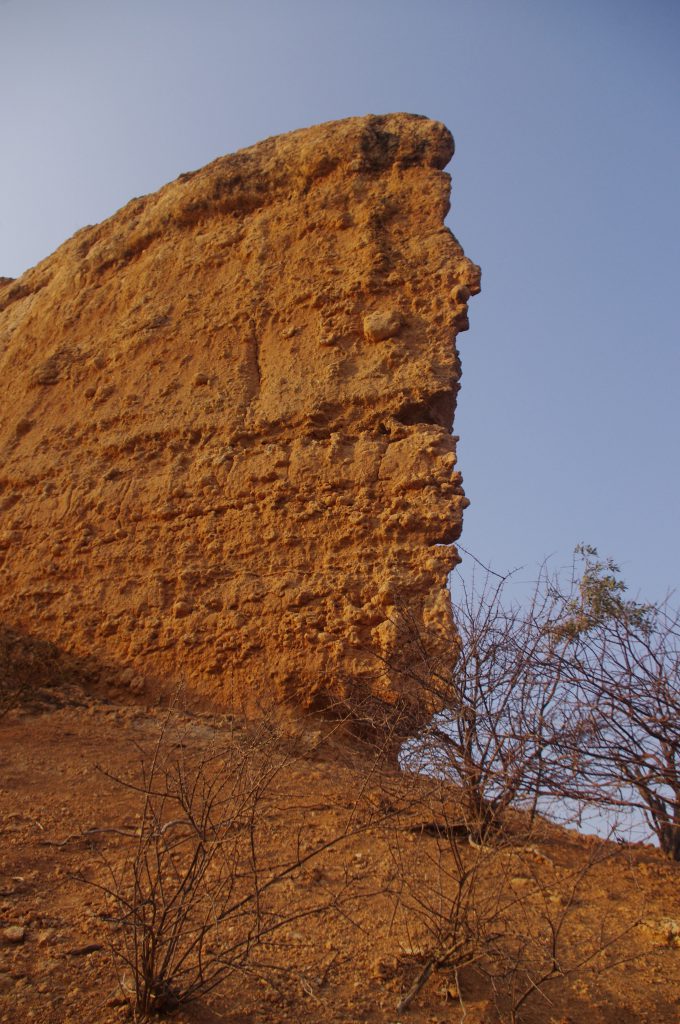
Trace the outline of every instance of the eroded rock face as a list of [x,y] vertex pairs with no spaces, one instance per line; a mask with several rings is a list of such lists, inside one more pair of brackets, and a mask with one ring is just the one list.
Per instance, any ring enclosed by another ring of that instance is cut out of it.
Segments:
[[479,273],[443,223],[449,204],[450,134],[441,124],[412,115],[348,119],[270,139],[181,177],[151,196],[133,200],[106,222],[82,230],[20,280],[0,282],[0,622],[61,645],[120,686],[172,689],[182,677],[190,690],[219,706],[236,694],[251,702],[271,698],[309,709],[364,692],[392,701],[409,683],[391,667],[400,652],[399,608],[445,639],[451,624],[446,578],[455,563],[464,499],[451,428],[460,373],[454,335],[467,327],[467,299],[479,289]]

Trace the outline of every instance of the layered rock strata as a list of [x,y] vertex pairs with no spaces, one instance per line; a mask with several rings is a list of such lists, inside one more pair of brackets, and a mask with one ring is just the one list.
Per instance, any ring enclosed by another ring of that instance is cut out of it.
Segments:
[[479,289],[479,273],[443,222],[449,208],[451,136],[443,125],[414,115],[346,119],[270,139],[181,177],[154,194],[133,200],[106,222],[82,230],[20,279],[0,281],[0,623],[58,644],[91,665],[92,674],[134,689],[168,690],[184,679],[188,690],[219,706],[236,694],[250,703],[274,698],[308,710],[364,693],[390,702],[409,687],[408,677],[394,668],[403,654],[399,623],[404,617],[449,644],[451,620],[447,575],[458,560],[455,545],[465,504],[451,429],[460,372],[454,336],[467,328],[467,299]]

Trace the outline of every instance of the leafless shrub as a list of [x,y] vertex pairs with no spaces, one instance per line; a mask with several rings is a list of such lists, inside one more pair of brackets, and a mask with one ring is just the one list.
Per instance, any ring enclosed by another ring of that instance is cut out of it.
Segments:
[[232,732],[213,749],[192,754],[190,744],[177,732],[171,712],[152,753],[142,759],[139,778],[114,780],[139,795],[141,818],[134,835],[121,829],[125,850],[121,859],[110,853],[103,857],[104,879],[94,883],[106,899],[113,955],[120,968],[119,978],[138,1019],[169,1012],[213,990],[235,972],[272,975],[284,969],[275,952],[278,934],[308,916],[342,909],[345,916],[355,897],[349,880],[312,897],[302,895],[293,902],[282,898],[281,887],[322,854],[368,824],[350,812],[342,828],[326,840],[310,847],[302,829],[288,842],[278,845],[267,839],[267,823],[277,804],[276,781],[294,757],[276,744],[270,721]]
[[625,939],[639,924],[639,918],[623,923],[611,912],[600,917],[596,927],[584,931],[580,922],[580,904],[587,898],[587,889],[593,878],[619,851],[604,843],[590,849],[576,866],[559,870],[548,862],[541,865],[527,855],[536,848],[529,844],[521,848],[515,858],[514,870],[521,872],[518,879],[524,884],[518,892],[516,883],[506,875],[503,884],[513,892],[513,901],[506,905],[502,925],[487,945],[486,955],[480,962],[480,972],[490,981],[496,1006],[513,1024],[517,1024],[530,1003],[537,1001],[550,1006],[550,991],[554,986],[589,974],[597,976],[621,964],[645,954],[629,951]]
[[479,842],[500,825],[509,808],[522,803],[535,815],[541,798],[554,795],[563,771],[559,759],[566,755],[554,741],[564,728],[564,692],[571,667],[563,655],[569,641],[552,628],[563,618],[563,599],[546,586],[547,575],[543,571],[527,605],[523,606],[506,598],[509,578],[488,572],[469,583],[460,580],[454,614],[460,652],[452,668],[430,656],[435,645],[408,611],[398,612],[399,628],[404,641],[401,657],[389,665],[407,678],[417,701],[438,710],[431,720],[402,751],[402,762],[407,769],[436,775],[459,787],[467,825]]
[[447,784],[410,777],[405,779],[407,816],[388,825],[387,840],[395,867],[393,924],[407,937],[401,944],[416,966],[415,974],[396,1008],[399,1014],[405,1012],[434,974],[450,978],[445,988],[464,1005],[466,987],[483,985],[490,994],[499,1016],[517,1024],[530,1003],[539,1000],[549,1002],[549,991],[554,985],[589,971],[600,973],[625,960],[624,940],[635,924],[603,917],[596,931],[584,936],[579,908],[584,888],[609,857],[620,854],[613,845],[603,842],[582,853],[576,867],[559,868],[535,843],[525,815],[517,815],[511,824],[506,818],[483,843],[473,840],[464,818],[465,808]]
[[397,1013],[405,1012],[433,973],[445,971],[454,976],[457,990],[460,991],[460,971],[476,962],[483,955],[484,937],[492,932],[498,913],[498,889],[488,885],[488,875],[496,849],[483,844],[470,844],[462,807],[445,799],[441,785],[430,785],[413,777],[414,792],[407,793],[408,820],[391,822],[386,835],[395,870],[393,923],[397,923],[406,937],[405,952],[418,966],[415,978],[397,1006]]

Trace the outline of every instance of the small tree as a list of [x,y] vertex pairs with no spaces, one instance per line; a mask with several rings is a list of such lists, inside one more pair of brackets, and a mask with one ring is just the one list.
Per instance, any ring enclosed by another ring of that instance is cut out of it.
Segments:
[[576,769],[574,793],[589,803],[641,813],[648,822],[662,850],[675,860],[680,860],[680,613],[667,602],[659,605],[643,604],[627,599],[618,566],[610,560],[601,561],[594,548],[580,548],[584,566],[579,584],[564,605],[569,613],[558,630],[569,639],[568,652],[572,683],[569,694],[570,724],[559,741],[565,752],[571,747],[571,759]]
[[[506,599],[509,579],[487,571],[480,582],[460,583],[454,611],[460,653],[453,667],[430,654],[439,647],[405,611],[396,622],[404,641],[400,663],[389,662],[410,681],[416,699],[437,712],[401,757],[415,790],[410,806],[425,805],[419,850],[392,839],[398,881],[394,900],[415,936],[420,968],[397,1009],[405,1010],[435,971],[450,971],[456,977],[470,969],[488,980],[500,1011],[516,1023],[537,994],[584,970],[606,970],[621,960],[620,942],[632,924],[619,931],[610,921],[573,951],[574,908],[591,872],[620,848],[603,841],[573,871],[554,873],[532,868],[530,837],[536,812],[551,809],[563,820],[573,801],[646,812],[664,849],[676,857],[680,804],[680,705],[678,686],[680,617],[667,609],[628,600],[615,563],[600,560],[594,548],[578,547],[570,575],[550,573],[544,565],[526,605]],[[532,884],[516,890],[516,876]]]
[[550,573],[544,564],[525,604],[506,599],[511,576],[500,577],[490,571],[468,584],[460,579],[453,610],[461,650],[452,669],[429,656],[435,645],[405,612],[401,617],[401,632],[405,639],[401,670],[424,702],[439,710],[404,754],[404,761],[411,769],[435,773],[461,787],[463,809],[472,834],[482,838],[497,826],[509,807],[517,805],[565,816],[575,803],[646,818],[663,851],[680,861],[680,612],[666,603],[655,605],[629,599],[618,566],[610,559],[600,559],[595,547],[578,546],[570,573]]
[[560,752],[554,741],[564,726],[564,693],[570,667],[563,653],[569,642],[555,627],[564,617],[564,602],[559,592],[548,585],[548,575],[543,569],[525,608],[506,597],[510,576],[500,577],[490,571],[468,584],[460,578],[453,610],[460,651],[452,669],[429,657],[430,640],[406,612],[400,615],[400,629],[405,641],[400,671],[407,676],[420,701],[438,710],[433,719],[403,751],[402,763],[411,770],[435,774],[460,788],[462,812],[471,834],[480,840],[496,828],[510,806],[523,802],[534,816],[542,795],[552,794],[562,771],[557,759]]

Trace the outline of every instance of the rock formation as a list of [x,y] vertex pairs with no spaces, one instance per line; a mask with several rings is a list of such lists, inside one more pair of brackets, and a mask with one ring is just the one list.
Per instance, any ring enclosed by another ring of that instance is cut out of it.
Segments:
[[448,636],[451,620],[447,575],[455,563],[464,499],[451,428],[460,371],[454,335],[467,328],[467,299],[479,289],[479,272],[442,222],[449,208],[449,177],[443,170],[453,154],[453,139],[443,125],[414,115],[352,118],[273,138],[181,177],[152,195],[133,200],[103,224],[83,229],[20,279],[0,281],[0,623],[59,645],[109,683],[157,692],[185,679],[188,690],[218,707],[235,693],[250,703],[270,697],[308,710],[359,693],[391,701],[409,684],[394,668],[400,652],[398,617],[403,609],[432,635]]

